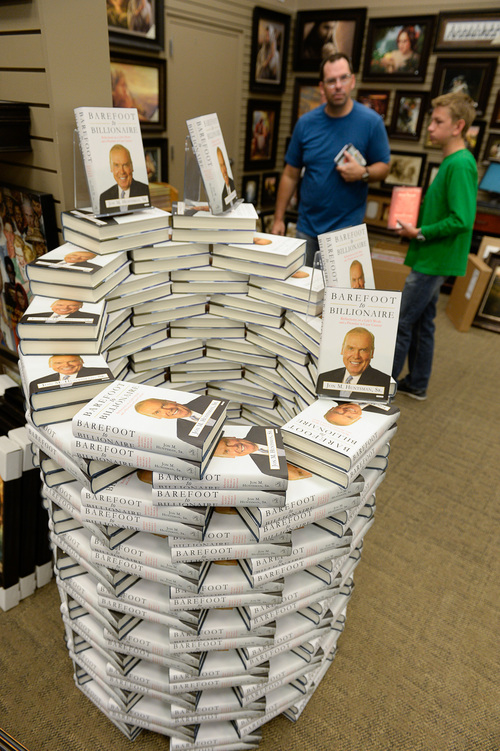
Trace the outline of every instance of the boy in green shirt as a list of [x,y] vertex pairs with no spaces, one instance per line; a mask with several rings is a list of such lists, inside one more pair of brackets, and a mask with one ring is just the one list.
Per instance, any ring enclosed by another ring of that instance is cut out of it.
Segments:
[[408,355],[409,372],[398,384],[398,391],[419,400],[426,400],[433,359],[436,306],[441,285],[448,276],[465,276],[476,210],[477,184],[477,168],[475,160],[466,146],[465,134],[476,116],[473,100],[465,94],[449,93],[432,100],[433,111],[428,130],[432,143],[442,147],[443,159],[436,176],[426,193],[420,212],[417,227],[402,221],[396,234],[411,240],[405,261],[412,269],[406,281],[402,297],[393,371],[393,376],[397,381]]

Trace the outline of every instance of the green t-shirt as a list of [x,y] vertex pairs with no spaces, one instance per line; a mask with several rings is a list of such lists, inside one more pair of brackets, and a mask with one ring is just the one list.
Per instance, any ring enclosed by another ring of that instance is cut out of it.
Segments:
[[419,272],[431,275],[456,276],[465,275],[471,243],[472,232],[476,211],[478,177],[476,163],[471,153],[465,148],[446,156],[439,168],[438,173],[427,191],[420,210],[418,225],[426,239],[423,243],[412,239],[405,261],[406,265]]

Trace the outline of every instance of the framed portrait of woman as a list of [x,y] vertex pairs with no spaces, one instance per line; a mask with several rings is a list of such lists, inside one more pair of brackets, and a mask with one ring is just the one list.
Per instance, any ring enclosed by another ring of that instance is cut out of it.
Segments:
[[435,16],[412,16],[408,17],[380,18],[370,19],[367,40],[363,72],[363,80],[384,81],[424,82],[433,33],[434,21]]
[[331,9],[325,8],[324,10],[302,11],[297,12],[293,66],[296,71],[318,71],[321,61],[330,54],[342,53],[348,56],[351,60],[354,72],[358,71],[366,16],[366,8],[340,9]]

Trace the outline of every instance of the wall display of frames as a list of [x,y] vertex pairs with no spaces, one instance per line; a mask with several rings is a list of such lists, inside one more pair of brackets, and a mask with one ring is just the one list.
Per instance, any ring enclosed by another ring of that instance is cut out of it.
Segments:
[[280,93],[285,89],[290,25],[290,16],[260,7],[255,7],[253,12],[252,47],[250,69],[250,90],[258,92]]
[[434,16],[412,16],[408,17],[378,18],[370,19],[369,23],[363,71],[363,80],[410,82],[424,82],[434,27]]
[[419,141],[422,125],[428,102],[428,92],[404,91],[396,91],[391,124],[389,131],[390,138]]
[[294,86],[294,91],[292,115],[292,127],[302,115],[318,107],[325,101],[317,80],[312,78],[302,78],[300,77],[295,79]]
[[106,0],[109,38],[111,44],[120,45],[128,48],[133,47],[153,51],[164,50],[164,0],[147,0],[147,2],[138,2],[138,0]]
[[168,182],[168,141],[165,137],[158,139],[143,139],[143,143],[147,170],[148,182]]
[[261,204],[262,208],[267,208],[274,207],[275,205],[278,188],[280,177],[280,173],[277,171],[263,174],[262,183]]
[[166,129],[166,65],[164,60],[147,57],[132,56],[113,52],[111,56],[111,78],[113,107],[137,108],[142,131],[161,130]]
[[382,183],[383,188],[389,188],[395,185],[403,185],[416,186],[421,185],[426,158],[425,154],[391,150],[390,164],[389,173]]
[[359,89],[357,95],[357,101],[375,111],[385,120],[387,113],[391,94],[391,90],[380,90],[364,88],[365,89]]
[[247,110],[245,163],[244,167],[247,172],[258,169],[272,169],[275,165],[279,125],[279,119],[281,106],[280,102],[271,100],[248,100]]
[[498,59],[491,57],[473,57],[469,58],[461,57],[448,58],[444,57],[437,57],[431,92],[431,99],[445,93],[454,92],[462,92],[468,94],[474,101],[478,115],[484,115]]
[[260,174],[256,174],[252,175],[247,175],[242,178],[242,189],[241,194],[246,204],[247,203],[251,203],[257,206],[259,199],[259,191],[261,178]]
[[484,11],[466,12],[440,12],[437,21],[437,28],[434,46],[435,52],[456,51],[468,51],[472,52],[481,51],[498,51],[498,39],[500,35],[500,11]]
[[297,71],[318,71],[321,61],[332,53],[340,52],[345,54],[351,59],[354,72],[358,70],[360,60],[363,36],[367,12],[366,8],[356,8],[345,10],[329,10],[301,11],[297,12],[293,67]]

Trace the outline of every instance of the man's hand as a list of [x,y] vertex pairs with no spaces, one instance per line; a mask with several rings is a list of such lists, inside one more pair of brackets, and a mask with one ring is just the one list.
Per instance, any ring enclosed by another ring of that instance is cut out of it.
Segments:
[[402,225],[395,229],[395,233],[401,237],[404,237],[408,239],[412,239],[416,238],[420,231],[420,229],[415,227],[410,223],[404,222],[400,220],[397,220],[399,225]]
[[272,226],[271,230],[271,234],[280,235],[284,236],[285,234],[285,224],[283,220],[277,220],[275,219]]
[[363,166],[349,153],[345,151],[344,156],[344,162],[335,168],[346,182],[351,182],[360,181],[367,168]]

